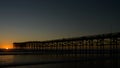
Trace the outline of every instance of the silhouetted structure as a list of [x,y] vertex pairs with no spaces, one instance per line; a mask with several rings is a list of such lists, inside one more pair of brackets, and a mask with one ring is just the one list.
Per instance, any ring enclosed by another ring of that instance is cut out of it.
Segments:
[[42,50],[76,50],[91,49],[98,49],[96,50],[103,49],[107,50],[110,49],[116,49],[120,48],[120,32],[116,33],[103,34],[99,35],[87,36],[75,38],[61,39],[56,40],[44,41],[33,41],[27,42],[13,43],[15,49],[27,49]]
[[[25,52],[30,52],[30,54],[54,54],[58,56],[61,55],[67,55],[72,56],[70,55],[80,57],[79,59],[81,59],[76,61],[81,61],[81,63],[85,63],[85,66],[87,66],[87,64],[94,64],[91,66],[97,66],[93,68],[95,68],[100,66],[104,68],[120,68],[120,49],[119,51],[120,47],[120,32],[116,32],[118,33],[112,33],[96,35],[90,36],[86,36],[74,38],[61,39],[45,41],[34,41],[24,42],[14,43],[14,45],[15,51],[19,52],[20,51]],[[90,66],[86,67],[88,68]],[[24,53],[26,54],[28,53]]]

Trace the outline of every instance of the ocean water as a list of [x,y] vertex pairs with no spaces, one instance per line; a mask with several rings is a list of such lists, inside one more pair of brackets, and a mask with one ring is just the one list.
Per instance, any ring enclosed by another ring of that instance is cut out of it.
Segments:
[[[57,68],[55,67],[59,68],[68,67],[69,65],[70,63],[70,65],[73,64],[72,66],[74,66],[72,67],[76,66],[76,63],[72,62],[74,63],[63,62],[63,61],[72,60],[76,59],[79,57],[70,56],[64,55],[66,56],[62,55],[57,56],[59,55],[0,55],[0,63],[1,67],[4,67],[4,66],[1,65],[7,65],[5,67],[8,68]],[[23,64],[19,66],[20,65],[16,66],[9,66],[12,64],[12,65],[15,64],[13,65],[19,64]],[[37,63],[33,65],[30,65],[28,64],[30,63]],[[28,65],[27,65],[23,65],[27,63]],[[62,62],[64,63],[61,63],[61,60]],[[45,63],[45,64],[42,63],[46,62]],[[60,64],[59,62],[60,61]],[[55,63],[56,62],[58,63]],[[9,67],[6,67],[7,66]]]
[[82,57],[73,55],[0,55],[0,66],[1,66],[0,68],[90,68],[88,67],[95,68],[119,68],[119,60],[115,61],[117,60],[108,60],[102,61],[104,60],[100,61],[101,60],[97,61],[99,60],[89,61],[77,61],[77,62],[75,61],[71,62],[70,60],[84,59]]

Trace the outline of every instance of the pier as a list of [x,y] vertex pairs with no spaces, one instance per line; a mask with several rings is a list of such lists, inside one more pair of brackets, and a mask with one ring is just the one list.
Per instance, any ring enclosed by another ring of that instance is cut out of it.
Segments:
[[[1,55],[22,55],[20,56],[29,55],[40,55],[38,56],[47,55],[49,58],[49,56],[64,57],[72,57],[72,58],[67,60],[65,59],[57,61],[53,61],[39,62],[19,63],[7,64],[0,65],[0,66],[4,68],[5,67],[26,66],[33,65],[54,64],[59,63],[57,64],[66,63],[70,63],[74,64],[78,63],[78,65],[81,65],[78,68],[82,66],[85,68],[91,67],[94,68],[98,67],[99,68],[103,67],[104,68],[119,68],[120,66],[120,32],[115,32],[117,33],[112,33],[102,34],[86,36],[79,37],[73,38],[68,38],[52,40],[44,41],[33,41],[21,42],[17,42],[13,43],[14,47],[14,49],[5,52],[1,52]],[[66,65],[64,66],[68,66],[70,65]]]
[[14,49],[26,51],[38,52],[45,53],[60,53],[71,54],[69,53],[84,54],[82,53],[87,54],[112,54],[110,55],[114,54],[118,54],[120,51],[119,52],[120,46],[120,32],[118,32],[114,33],[101,34],[95,35],[85,36],[73,38],[55,39],[57,40],[40,41],[35,41],[21,42],[17,42],[13,43]]

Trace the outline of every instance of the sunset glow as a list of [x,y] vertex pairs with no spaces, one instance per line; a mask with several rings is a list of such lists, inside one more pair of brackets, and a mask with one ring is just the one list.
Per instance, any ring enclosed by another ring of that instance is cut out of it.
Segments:
[[0,44],[0,48],[3,49],[12,49],[13,48],[13,44],[8,42],[3,42]]
[[4,42],[1,46],[0,44],[0,48],[5,49],[12,49],[13,47],[13,45],[11,44],[4,44]]
[[14,47],[11,45],[3,45],[1,46],[0,47],[0,48],[5,49],[12,49]]
[[10,48],[5,48],[8,49]]

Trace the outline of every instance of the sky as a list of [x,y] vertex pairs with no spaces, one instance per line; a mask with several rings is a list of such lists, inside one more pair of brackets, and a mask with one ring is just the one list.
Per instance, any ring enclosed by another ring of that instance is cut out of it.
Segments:
[[12,48],[12,43],[15,42],[35,41],[41,41],[57,39],[75,37],[79,37],[89,35],[100,34],[105,33],[116,32],[120,32],[120,1],[118,0],[0,0],[0,48],[5,48],[7,47]]

